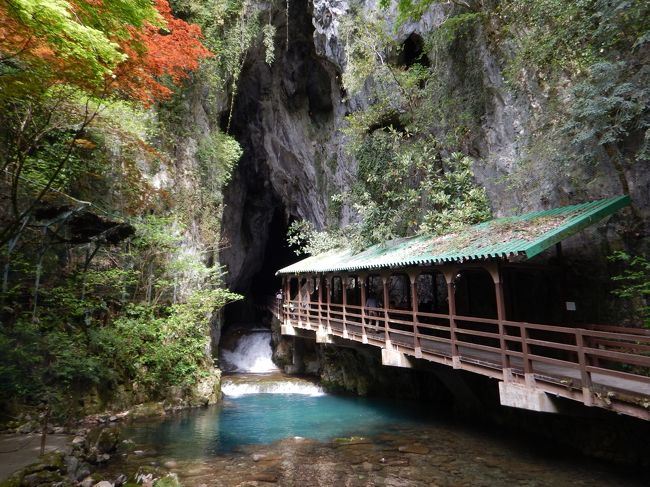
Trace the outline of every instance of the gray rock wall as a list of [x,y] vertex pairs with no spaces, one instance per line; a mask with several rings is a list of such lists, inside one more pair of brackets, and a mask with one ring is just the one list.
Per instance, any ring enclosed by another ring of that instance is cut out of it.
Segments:
[[[289,48],[279,39],[274,65],[266,65],[262,48],[250,53],[242,75],[233,121],[234,133],[246,151],[225,196],[223,230],[228,247],[221,252],[221,261],[228,269],[227,281],[236,290],[247,292],[266,255],[265,250],[273,212],[279,207],[287,219],[307,219],[320,228],[333,224],[344,224],[356,218],[349,208],[344,208],[341,214],[333,214],[330,196],[348,187],[356,173],[355,161],[345,152],[345,138],[340,131],[346,114],[367,107],[369,102],[364,93],[347,99],[339,81],[346,67],[345,39],[341,35],[340,22],[352,7],[348,0],[315,0],[291,2]],[[526,75],[525,87],[516,91],[506,86],[503,73],[509,46],[497,45],[491,40],[490,23],[478,27],[471,40],[471,46],[460,44],[441,61],[458,76],[463,77],[463,49],[475,49],[473,69],[480,73],[480,91],[484,104],[477,134],[468,150],[475,160],[474,171],[476,181],[486,189],[495,217],[542,209],[622,194],[622,188],[616,171],[601,153],[593,153],[593,165],[559,165],[538,149],[541,145],[550,154],[557,143],[540,129],[540,119],[550,102],[550,91],[532,75]],[[608,281],[610,272],[604,257],[616,249],[645,250],[650,218],[650,175],[640,164],[629,170],[630,194],[643,224],[632,229],[632,214],[628,209],[611,219],[607,225],[588,230],[565,242],[565,254],[589,283]],[[412,34],[425,34],[441,25],[450,13],[450,4],[433,4],[420,21],[407,23],[394,31],[396,12],[380,12],[388,21],[388,29],[399,43]],[[609,290],[594,283],[594,304],[608,299]],[[378,9],[375,0],[361,1],[361,9],[369,16]],[[284,11],[278,11],[273,17],[279,33],[285,32]]]

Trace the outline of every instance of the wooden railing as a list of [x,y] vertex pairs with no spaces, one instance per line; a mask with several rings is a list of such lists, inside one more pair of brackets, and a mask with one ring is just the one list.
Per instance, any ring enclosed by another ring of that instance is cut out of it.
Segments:
[[275,314],[280,320],[295,327],[310,330],[324,329],[327,334],[401,352],[416,357],[485,375],[505,381],[518,381],[556,395],[580,401],[589,406],[598,406],[650,420],[650,330],[598,325],[577,328],[397,309],[371,308],[355,305],[335,303],[300,303],[296,301],[285,301]]

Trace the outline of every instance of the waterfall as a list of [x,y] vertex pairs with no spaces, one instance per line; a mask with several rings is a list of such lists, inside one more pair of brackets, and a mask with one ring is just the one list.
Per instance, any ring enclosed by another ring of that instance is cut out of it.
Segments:
[[233,351],[223,350],[221,356],[226,365],[225,369],[237,372],[262,373],[273,372],[279,370],[272,361],[271,335],[270,331],[264,330],[241,336],[238,340]]
[[225,379],[222,385],[222,391],[225,396],[236,397],[253,394],[296,394],[310,396],[321,396],[325,394],[322,388],[317,384],[304,380],[280,380],[253,382],[241,382]]

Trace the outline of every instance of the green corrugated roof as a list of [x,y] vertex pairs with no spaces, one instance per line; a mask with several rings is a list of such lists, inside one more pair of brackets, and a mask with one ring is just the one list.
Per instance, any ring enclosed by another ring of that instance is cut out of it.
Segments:
[[279,270],[276,274],[315,273],[437,264],[494,258],[524,257],[531,258],[557,243],[604,218],[630,203],[628,195],[610,198],[548,210],[528,213],[523,215],[494,219],[468,228],[459,232],[436,237],[422,236],[398,239],[375,245],[357,253],[349,249],[339,249],[312,256]]

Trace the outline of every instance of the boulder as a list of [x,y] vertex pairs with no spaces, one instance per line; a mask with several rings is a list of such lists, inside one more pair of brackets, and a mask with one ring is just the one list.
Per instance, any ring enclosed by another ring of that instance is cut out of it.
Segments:
[[23,424],[16,429],[16,432],[20,434],[27,434],[39,430],[39,424],[35,421],[31,420]]
[[120,487],[126,484],[127,484],[128,480],[127,476],[124,474],[119,474],[115,479],[114,483],[115,487]]
[[113,453],[116,450],[119,443],[120,437],[120,432],[119,428],[115,427],[109,427],[101,429],[98,436],[96,441],[95,446],[99,454]]

